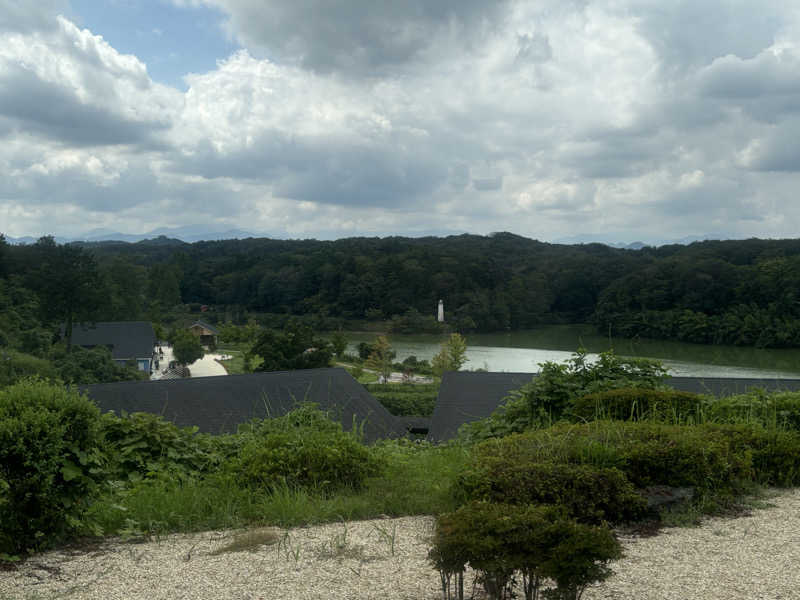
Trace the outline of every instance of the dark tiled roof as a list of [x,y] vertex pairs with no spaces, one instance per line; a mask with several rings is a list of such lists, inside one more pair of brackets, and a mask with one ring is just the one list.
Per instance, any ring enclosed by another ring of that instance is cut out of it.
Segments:
[[769,378],[765,379],[749,378],[681,377],[673,377],[666,380],[666,384],[680,391],[711,395],[719,397],[740,394],[755,388],[759,388],[771,391],[800,391],[800,379],[777,379]]
[[245,423],[251,419],[283,415],[303,401],[314,402],[340,421],[346,430],[351,430],[354,422],[363,424],[364,436],[368,443],[382,438],[401,436],[405,433],[391,414],[341,367],[212,377],[97,384],[82,387],[104,412],[148,412],[158,414],[179,426],[197,426],[201,431],[213,434],[235,432],[239,424]]
[[74,324],[72,335],[72,344],[80,346],[110,346],[113,359],[122,360],[152,357],[156,339],[151,322],[139,321],[121,321],[119,322],[100,322],[93,324]]
[[434,441],[446,440],[454,437],[458,429],[462,424],[488,417],[497,407],[510,391],[514,390],[531,381],[535,374],[529,373],[482,372],[444,372],[432,419],[428,437]]
[[[435,441],[443,441],[453,438],[462,424],[487,417],[498,407],[511,391],[519,388],[537,375],[532,373],[446,372],[443,377],[428,437]],[[800,379],[751,379],[700,377],[674,377],[666,379],[666,384],[683,391],[721,396],[743,393],[750,389],[761,388],[770,391],[786,390],[791,391],[800,390]]]

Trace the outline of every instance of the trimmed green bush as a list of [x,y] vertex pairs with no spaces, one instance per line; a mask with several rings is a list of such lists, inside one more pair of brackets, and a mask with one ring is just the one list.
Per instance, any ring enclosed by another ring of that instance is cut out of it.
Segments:
[[433,413],[438,394],[439,384],[366,384],[365,388],[394,416],[413,416],[430,417]]
[[37,380],[26,380],[0,391],[0,554],[13,555],[32,551],[52,544],[64,538],[78,527],[80,519],[97,490],[96,480],[103,475],[103,457],[98,448],[100,441],[100,413],[94,404],[76,391]]
[[800,392],[783,392],[767,394],[762,391],[755,391],[746,394],[722,398],[713,402],[708,409],[707,420],[719,423],[739,423],[758,424],[768,428],[786,429],[800,431]]
[[674,390],[661,390],[641,388],[625,388],[606,391],[587,395],[574,399],[568,412],[569,416],[575,419],[586,421],[603,419],[637,421],[652,421],[676,424],[693,424],[702,422],[704,407],[709,401],[700,395]]
[[551,504],[563,507],[570,516],[581,522],[597,524],[606,521],[617,523],[637,520],[645,516],[647,503],[619,469],[599,467],[586,464],[562,464],[546,462],[517,462],[506,458],[486,457],[461,477],[459,483],[463,494],[470,499],[517,504]]
[[597,468],[618,468],[637,489],[656,485],[665,485],[675,487],[693,487],[699,495],[727,495],[741,493],[744,483],[753,479],[751,455],[747,447],[731,445],[730,437],[716,430],[698,426],[676,426],[663,424],[609,421],[598,421],[579,425],[563,424],[544,430],[533,431],[496,440],[488,440],[476,447],[477,463],[502,460],[509,464],[549,462],[593,465]]
[[341,488],[360,488],[367,477],[378,473],[382,465],[375,452],[363,445],[354,434],[344,432],[340,424],[329,420],[326,415],[312,405],[304,405],[283,417],[266,420],[252,426],[249,440],[245,442],[238,456],[230,461],[226,469],[247,486],[270,487],[280,484],[326,490]]
[[621,555],[620,545],[608,527],[580,524],[568,518],[561,508],[552,506],[514,505],[485,502],[471,502],[452,512],[438,517],[429,559],[442,575],[443,598],[449,598],[453,575],[457,575],[456,596],[463,599],[463,588],[457,583],[464,580],[460,577],[467,565],[477,572],[491,598],[503,599],[513,597],[511,586],[515,573],[521,574],[525,599],[538,597],[544,580],[550,579],[556,582],[556,590],[544,590],[550,597],[575,600],[589,583],[605,579],[611,573],[607,563]]
[[800,432],[764,428],[757,425],[739,424],[707,424],[704,429],[726,437],[734,451],[750,453],[755,481],[763,485],[790,487],[800,483]]

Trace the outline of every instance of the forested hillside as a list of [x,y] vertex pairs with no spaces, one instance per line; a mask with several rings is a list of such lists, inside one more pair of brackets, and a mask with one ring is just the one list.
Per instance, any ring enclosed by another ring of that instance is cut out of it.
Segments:
[[[108,242],[68,246],[96,260],[97,278],[84,289],[96,320],[139,319],[163,320],[179,305],[210,305],[208,318],[244,320],[253,315],[312,315],[333,324],[346,320],[391,319],[409,329],[431,323],[439,298],[443,299],[449,326],[464,332],[531,328],[539,324],[593,322],[603,334],[663,338],[705,343],[725,343],[771,347],[800,346],[800,240],[713,241],[635,250],[616,249],[600,244],[576,245],[548,244],[506,233],[485,236],[464,235],[444,238],[353,238],[334,241],[251,239],[188,244],[163,238],[136,243]],[[14,307],[16,320],[26,321],[35,316],[45,324],[54,323],[53,301],[69,270],[61,267],[60,285],[43,274],[42,253],[53,252],[52,240],[27,246],[0,245],[0,302]],[[14,335],[15,325],[6,317],[0,324],[6,335]]]

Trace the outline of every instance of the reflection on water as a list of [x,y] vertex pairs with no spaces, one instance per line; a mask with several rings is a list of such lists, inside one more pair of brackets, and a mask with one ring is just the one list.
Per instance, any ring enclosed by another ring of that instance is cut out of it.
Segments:
[[[534,372],[539,370],[538,364],[547,361],[562,361],[568,359],[579,346],[585,348],[591,357],[610,348],[620,355],[660,359],[673,375],[682,376],[776,378],[791,378],[800,376],[800,349],[759,349],[743,347],[702,345],[653,340],[610,339],[596,334],[591,325],[545,326],[540,329],[499,334],[473,334],[466,336],[468,345],[466,369],[484,368],[490,371],[523,372]],[[392,335],[388,336],[400,362],[410,355],[430,360],[438,351],[446,336],[426,335]],[[356,345],[362,341],[372,341],[376,336],[368,334],[350,334],[350,352],[355,352]]]

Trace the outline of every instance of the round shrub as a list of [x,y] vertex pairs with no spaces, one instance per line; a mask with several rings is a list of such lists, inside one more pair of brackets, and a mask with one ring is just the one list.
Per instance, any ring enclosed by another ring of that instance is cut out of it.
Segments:
[[63,538],[75,529],[97,487],[95,479],[102,476],[103,455],[98,448],[100,413],[94,404],[76,391],[36,380],[26,380],[0,391],[0,553],[11,555],[34,550]]
[[604,521],[616,523],[634,521],[645,516],[647,504],[645,498],[636,492],[633,486],[619,469],[573,464],[561,464],[549,462],[521,462],[503,459],[485,459],[459,479],[459,484],[466,498],[513,504],[551,504],[563,507],[570,516],[581,522],[598,524]]
[[326,415],[313,406],[305,405],[282,417],[266,420],[251,427],[248,440],[243,446],[238,456],[228,463],[226,470],[246,486],[269,487],[281,484],[327,490],[345,487],[360,488],[368,476],[378,474],[382,464],[375,453],[360,442],[354,434],[343,431],[341,425],[328,419]]
[[648,420],[676,424],[697,423],[702,420],[703,407],[708,403],[704,396],[675,390],[660,390],[640,388],[625,388],[590,394],[574,399],[568,412],[573,418],[585,421],[608,419],[617,420],[643,421]]
[[[452,575],[462,573],[468,564],[477,573],[492,598],[513,598],[509,588],[515,574],[521,575],[525,598],[537,598],[541,591],[552,598],[577,599],[588,584],[605,579],[611,573],[607,563],[621,555],[620,545],[608,527],[580,524],[567,517],[561,508],[542,505],[514,505],[486,502],[470,502],[454,512],[441,515],[437,520],[429,558],[442,575],[443,586],[452,579]],[[556,589],[541,590],[546,579],[556,582]]]

